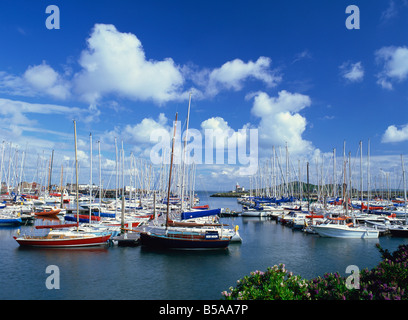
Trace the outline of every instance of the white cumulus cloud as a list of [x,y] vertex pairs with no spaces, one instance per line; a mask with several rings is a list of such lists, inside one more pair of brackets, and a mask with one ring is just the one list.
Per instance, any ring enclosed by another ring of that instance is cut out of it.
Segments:
[[[220,117],[213,117],[206,120],[201,123],[201,128],[204,134],[207,129],[213,134],[216,141],[214,144],[214,148],[228,148],[235,147],[239,145],[244,145],[248,139],[247,134],[248,136],[247,130],[250,126],[249,124],[245,124],[240,130],[236,131],[232,128],[224,118]],[[234,143],[234,146],[228,145],[228,140]],[[222,138],[223,144],[217,144],[217,141],[220,141]]]
[[57,99],[64,100],[70,96],[70,83],[67,81],[56,71],[44,61],[39,65],[29,66],[26,70],[23,75],[19,76],[9,74],[5,72],[0,72],[0,91],[10,94],[28,96],[41,96],[43,95],[52,97]]
[[254,103],[251,111],[253,115],[261,119],[258,126],[260,143],[265,147],[269,147],[283,145],[287,143],[290,151],[297,154],[313,152],[314,148],[311,142],[303,139],[302,135],[306,129],[307,119],[298,112],[311,105],[311,100],[309,96],[297,93],[291,93],[285,90],[279,92],[277,97],[270,97],[267,93],[259,92],[254,95]]
[[184,65],[179,65],[170,57],[157,60],[149,58],[139,38],[133,33],[119,31],[113,24],[95,24],[78,59],[78,71],[65,67],[65,72],[59,73],[44,61],[41,65],[30,65],[22,75],[11,74],[0,70],[0,92],[28,97],[32,97],[41,95],[63,100],[70,98],[79,101],[88,103],[90,109],[96,111],[96,119],[99,113],[98,107],[112,96],[138,101],[152,101],[160,106],[171,101],[183,101],[188,99],[189,93],[193,93],[196,99],[204,99],[213,97],[223,91],[239,91],[243,89],[245,84],[251,80],[261,82],[269,88],[277,85],[282,78],[278,71],[271,68],[271,58],[262,56],[255,60],[244,61],[238,58],[225,62],[221,66],[212,69],[192,64]]
[[251,61],[245,62],[240,59],[235,59],[224,63],[221,67],[211,70],[203,70],[195,73],[194,78],[195,82],[205,87],[205,94],[209,96],[213,96],[217,94],[222,90],[232,90],[237,91],[241,90],[246,80],[253,79],[260,81],[271,87],[276,86],[281,81],[281,77],[275,70],[270,70],[271,60],[270,58],[260,56],[255,62]]
[[390,46],[388,47],[384,47],[376,51],[375,54],[377,62],[383,66],[382,71],[378,75],[378,79],[377,83],[382,87],[386,89],[393,89],[392,81],[397,81],[399,82],[405,80],[408,76],[408,48],[404,46],[400,47]]
[[398,128],[394,125],[389,126],[386,130],[382,137],[382,142],[384,143],[397,142],[407,141],[408,139],[408,124],[406,124]]
[[133,34],[120,32],[112,25],[96,24],[87,40],[87,48],[82,52],[79,63],[83,69],[75,77],[75,88],[82,98],[89,102],[95,102],[103,96],[111,93],[135,100],[151,100],[160,104],[172,100],[178,99],[184,80],[179,68],[170,57],[160,61],[147,59],[140,40]]
[[168,120],[166,116],[162,113],[160,113],[157,121],[152,118],[145,118],[139,123],[135,125],[126,125],[122,133],[124,135],[134,143],[150,143],[150,136],[154,130],[163,129],[170,132],[171,127],[167,124]]

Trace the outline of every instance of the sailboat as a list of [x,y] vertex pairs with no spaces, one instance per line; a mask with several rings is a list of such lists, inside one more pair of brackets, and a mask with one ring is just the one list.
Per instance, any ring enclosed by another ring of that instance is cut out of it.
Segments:
[[[33,236],[29,235],[17,236],[12,237],[17,241],[20,246],[25,246],[47,248],[63,248],[76,247],[97,246],[102,245],[107,243],[111,236],[111,233],[105,232],[90,232],[79,228],[79,205],[77,200],[77,225],[75,229],[61,230],[62,229],[54,230],[50,230],[46,236]],[[76,169],[76,198],[78,201],[78,169],[77,150],[76,127],[76,123],[74,120],[75,149]]]
[[0,213],[0,227],[5,226],[19,226],[24,223],[21,221],[23,220],[19,217],[15,217],[10,215],[3,214],[5,213]]
[[[392,236],[399,237],[408,237],[408,226],[406,223],[405,225],[395,226],[390,227],[389,230]],[[403,176],[404,199],[404,209],[400,211],[405,213],[403,213],[404,215],[407,222],[408,205],[407,198],[406,181],[404,165],[403,156],[401,155],[402,170]]]
[[[348,203],[347,199],[348,197],[346,187],[346,162],[344,159],[344,171],[343,169],[344,177],[343,190],[345,215],[341,215],[338,217],[329,217],[326,221],[321,224],[313,226],[313,230],[321,236],[323,237],[344,238],[352,238],[373,239],[378,238],[380,233],[379,229],[363,226],[355,225],[356,219],[354,216],[351,223],[350,221],[350,217],[348,217]],[[369,152],[368,154],[368,174],[369,172]]]
[[106,244],[112,234],[101,235],[85,232],[79,232],[75,230],[71,230],[62,232],[56,230],[52,230],[45,236],[32,236],[26,235],[19,237],[14,236],[13,238],[22,246],[26,246],[48,248],[64,248],[73,247],[96,246]]
[[177,123],[177,112],[176,115],[172,145],[168,187],[167,194],[167,201],[166,220],[163,224],[146,228],[140,234],[140,241],[142,245],[152,247],[164,249],[223,249],[227,248],[231,240],[231,236],[223,233],[223,229],[213,226],[213,229],[204,228],[199,224],[185,222],[173,221],[169,218],[170,198],[170,190],[172,178],[172,173],[174,150],[174,146]]

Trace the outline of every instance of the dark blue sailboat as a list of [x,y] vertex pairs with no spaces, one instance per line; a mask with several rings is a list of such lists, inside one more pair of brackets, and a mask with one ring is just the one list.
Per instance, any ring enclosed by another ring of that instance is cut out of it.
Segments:
[[183,228],[179,227],[169,227],[167,228],[156,228],[150,231],[141,233],[140,238],[141,244],[152,247],[164,249],[223,249],[227,248],[230,242],[230,237],[226,236],[221,236],[218,231],[201,231],[197,229],[193,229],[190,227]]
[[156,248],[167,249],[224,249],[228,247],[231,237],[223,234],[222,229],[214,225],[209,229],[210,226],[204,224],[175,221],[171,221],[169,217],[170,192],[174,150],[174,144],[177,122],[177,112],[176,117],[173,136],[171,158],[169,176],[167,202],[166,223],[160,226],[154,226],[145,231],[140,233],[140,241],[142,245]]

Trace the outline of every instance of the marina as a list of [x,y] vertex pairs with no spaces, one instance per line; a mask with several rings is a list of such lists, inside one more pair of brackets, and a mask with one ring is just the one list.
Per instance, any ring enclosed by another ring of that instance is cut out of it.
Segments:
[[[380,260],[380,255],[374,246],[378,243],[391,251],[396,249],[399,244],[408,244],[408,238],[386,234],[375,239],[350,239],[328,238],[295,229],[288,223],[282,223],[271,217],[247,217],[239,215],[220,218],[220,223],[238,227],[242,242],[231,242],[226,250],[169,250],[148,247],[134,243],[130,246],[108,243],[100,246],[76,248],[33,248],[21,246],[12,238],[18,233],[23,234],[46,231],[42,229],[36,229],[37,225],[56,224],[56,220],[44,220],[38,217],[32,225],[13,227],[4,227],[0,229],[0,252],[2,259],[0,285],[0,296],[1,300],[14,299],[88,299],[183,300],[220,299],[222,291],[235,284],[237,280],[255,270],[264,270],[271,266],[284,263],[287,269],[306,278],[312,278],[328,272],[339,272],[344,275],[348,265],[356,265],[361,269],[374,267]],[[207,192],[196,192],[201,204],[207,204],[211,207],[227,208],[231,211],[239,212],[242,208],[235,198],[211,198]],[[61,290],[48,290],[45,285],[46,276],[45,270],[48,265],[57,265],[61,273]],[[133,232],[127,235],[132,240],[138,239]]]
[[[161,187],[155,189],[141,181],[138,190],[135,161],[130,162],[130,181],[136,183],[128,189],[125,184],[126,168],[123,145],[116,163],[116,184],[123,186],[116,189],[114,198],[96,198],[92,187],[85,193],[79,193],[76,124],[74,120],[75,170],[75,184],[72,192],[67,191],[68,185],[63,186],[63,166],[60,186],[51,186],[53,155],[49,163],[48,184],[25,193],[20,193],[20,185],[11,186],[7,180],[1,211],[1,220],[4,227],[0,229],[1,254],[8,261],[1,268],[6,268],[2,274],[21,272],[18,261],[24,261],[21,265],[44,265],[44,259],[51,265],[64,269],[68,278],[83,282],[92,281],[99,290],[107,293],[102,299],[125,299],[148,300],[182,299],[186,300],[217,299],[222,290],[250,272],[283,263],[303,277],[313,277],[330,272],[341,272],[351,265],[356,265],[363,269],[373,267],[379,260],[379,253],[374,251],[377,243],[389,250],[408,241],[407,193],[404,160],[401,154],[403,198],[399,198],[399,193],[384,199],[374,190],[368,189],[365,198],[361,182],[359,191],[351,185],[352,170],[347,168],[345,155],[340,180],[335,169],[332,178],[343,182],[338,185],[325,185],[322,180],[313,199],[310,194],[309,163],[306,164],[307,182],[295,181],[302,175],[289,170],[289,153],[286,147],[286,176],[274,166],[283,160],[273,151],[272,165],[266,171],[261,167],[251,176],[249,193],[238,197],[210,197],[214,193],[196,192],[194,164],[173,165],[177,118],[176,112],[169,166],[162,166],[156,175]],[[5,291],[0,293],[2,299],[85,299],[94,299],[93,290],[76,287],[70,288],[70,280],[62,298],[57,294],[52,298],[53,291],[38,291],[29,297],[26,290],[16,290],[8,283],[9,276],[0,281]],[[178,293],[170,292],[167,283],[177,281]],[[141,274],[151,279],[149,288],[136,276]],[[115,291],[121,288],[123,281],[133,279],[120,294]],[[360,183],[362,180],[362,150],[360,142]],[[26,289],[35,284],[29,282],[38,278],[23,281]],[[99,195],[103,194],[102,181],[99,176]],[[90,186],[92,186],[92,159],[90,165]],[[205,286],[203,290],[192,290],[192,286]],[[167,277],[164,284],[156,279],[161,276]],[[90,277],[85,281],[82,277],[86,274]],[[236,191],[244,189],[236,185]],[[76,263],[72,270],[72,259]]]
[[[179,1],[94,3],[69,1],[59,4],[22,0],[22,4],[0,2],[3,47],[0,71],[0,300],[208,300],[250,299],[297,300],[408,299],[405,268],[408,239],[408,210],[406,156],[408,141],[407,104],[408,56],[406,19],[407,1],[386,0],[375,5],[365,2],[295,1]],[[194,309],[178,309],[167,302],[159,314],[197,314]]]

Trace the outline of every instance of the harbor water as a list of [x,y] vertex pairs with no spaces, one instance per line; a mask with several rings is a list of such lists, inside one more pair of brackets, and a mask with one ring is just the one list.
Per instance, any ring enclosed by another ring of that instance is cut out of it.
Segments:
[[[171,250],[165,251],[149,249],[141,246],[132,247],[105,246],[92,248],[52,249],[24,248],[19,246],[13,238],[18,229],[23,234],[34,226],[23,226],[19,228],[0,228],[0,300],[7,300],[98,300],[103,299],[116,300],[217,300],[222,298],[221,292],[236,284],[237,280],[256,270],[264,271],[271,266],[283,263],[289,271],[308,279],[330,272],[338,272],[345,277],[347,266],[354,265],[361,269],[375,267],[382,259],[375,245],[379,243],[384,248],[393,251],[401,244],[408,244],[408,239],[383,236],[377,239],[345,239],[325,238],[290,229],[268,218],[257,218],[238,217],[234,218],[221,218],[222,222],[232,225],[238,225],[243,243],[231,243],[227,250],[204,251],[200,250]],[[198,193],[200,204],[209,204],[211,208],[221,207],[239,211],[240,207],[235,198],[210,198],[208,193]],[[59,289],[47,289],[47,279],[51,273],[46,271],[48,266],[56,266],[59,272]]]

